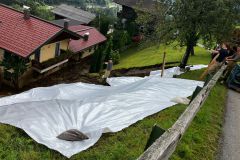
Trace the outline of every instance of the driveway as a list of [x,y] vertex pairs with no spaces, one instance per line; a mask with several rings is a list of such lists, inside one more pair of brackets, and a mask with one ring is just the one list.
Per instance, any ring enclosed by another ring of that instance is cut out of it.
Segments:
[[221,149],[218,160],[219,159],[222,160],[240,160],[240,93],[236,92],[232,90],[229,90],[228,93],[228,97],[225,116],[225,120],[221,145]]

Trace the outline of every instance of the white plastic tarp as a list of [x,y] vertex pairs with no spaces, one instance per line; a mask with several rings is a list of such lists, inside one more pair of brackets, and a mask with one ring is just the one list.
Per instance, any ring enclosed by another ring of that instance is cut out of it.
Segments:
[[[179,75],[185,72],[180,71],[180,67],[174,67],[172,68],[166,69],[164,72],[164,73],[163,77],[167,78],[171,78],[175,75]],[[206,68],[209,66],[207,65],[193,65],[195,66],[191,66],[190,69],[191,71],[196,70],[203,69],[201,68]],[[150,76],[160,76],[161,74],[161,70],[156,70],[158,71],[152,71],[150,74]]]
[[[150,76],[145,78],[133,77],[124,77],[109,79],[110,86],[112,87],[81,83],[64,84],[43,88],[36,88],[20,94],[0,99],[0,122],[14,126],[22,129],[37,142],[57,151],[67,157],[69,157],[86,149],[94,145],[99,139],[103,133],[110,132],[117,132],[127,127],[148,116],[158,112],[168,107],[175,105],[171,100],[176,97],[187,97],[191,95],[197,86],[202,86],[203,82],[189,80],[169,78],[159,78],[159,76]],[[63,132],[70,129],[77,129],[87,135],[90,139],[79,142],[69,142],[55,138]]]

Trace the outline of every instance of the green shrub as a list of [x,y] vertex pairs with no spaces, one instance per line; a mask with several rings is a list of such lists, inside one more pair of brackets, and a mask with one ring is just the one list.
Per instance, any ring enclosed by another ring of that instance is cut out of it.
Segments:
[[128,33],[127,31],[121,30],[115,30],[113,34],[113,39],[112,37],[113,45],[113,50],[122,50],[128,45],[131,43],[131,38]]
[[120,60],[120,54],[118,50],[116,51],[112,51],[110,55],[110,57],[113,61],[114,64],[119,64]]

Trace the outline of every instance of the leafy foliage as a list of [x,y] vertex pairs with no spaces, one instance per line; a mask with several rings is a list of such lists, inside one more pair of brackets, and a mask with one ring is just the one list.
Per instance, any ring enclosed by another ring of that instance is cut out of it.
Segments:
[[54,16],[49,7],[44,3],[40,1],[27,0],[25,1],[18,1],[18,3],[13,3],[11,4],[13,8],[14,8],[20,11],[23,11],[23,9],[22,5],[25,5],[30,7],[30,13],[35,16],[39,17],[46,20],[53,20],[54,18]]
[[105,61],[109,61],[107,60],[112,59],[113,63],[114,64],[118,64],[120,61],[120,55],[118,50],[115,50],[114,52],[113,47],[113,43],[112,38],[109,38],[107,45],[106,52],[105,50],[106,54],[105,57]]
[[107,33],[110,28],[110,25],[113,25],[116,19],[115,18],[115,17],[107,15],[106,13],[101,10],[97,10],[99,11],[96,11],[98,15],[96,19],[92,22],[92,25],[97,28],[99,28],[100,32],[104,35],[107,36]]
[[[9,53],[5,53],[4,56],[4,61],[1,62],[0,65],[4,67],[4,72],[7,73],[8,73],[9,77],[7,78],[10,78],[13,83],[13,84],[17,86],[18,84],[18,80],[21,75],[26,71],[27,67],[26,60],[19,57],[15,55]],[[8,72],[8,70],[13,70],[13,72]]]
[[105,46],[105,52],[104,61],[108,61],[111,57],[111,55],[113,51],[113,42],[112,37],[110,37],[107,42]]
[[91,73],[95,73],[100,71],[103,67],[104,62],[107,62],[111,58],[114,64],[118,64],[120,61],[120,55],[118,50],[113,51],[113,42],[112,37],[110,37],[107,42],[96,49],[93,55],[92,60],[90,71]]
[[178,41],[181,46],[187,46],[185,55],[182,61],[182,65],[180,66],[185,66],[188,60],[188,58],[194,47],[199,39],[202,39],[206,44],[210,45],[216,41],[227,41],[229,38],[229,36],[236,24],[236,19],[239,14],[236,8],[236,4],[240,5],[239,4],[239,0],[204,0],[200,1],[196,0],[178,0],[174,1],[168,0],[163,0],[157,4],[155,11],[147,12],[139,16],[138,22],[146,25],[147,26],[152,25],[153,32],[149,32],[149,28],[146,28],[145,32],[147,37],[155,40],[158,44],[163,43],[170,43],[176,41]]
[[119,64],[120,60],[120,54],[118,50],[111,52],[110,59],[114,60],[113,61],[113,64]]
[[93,54],[91,65],[90,71],[91,73],[95,73],[99,72],[102,68],[104,59],[104,50],[105,52],[104,46],[99,46],[95,51]]
[[113,50],[123,50],[125,46],[131,43],[131,39],[127,31],[121,30],[114,30],[113,35],[113,40],[112,38],[113,44]]

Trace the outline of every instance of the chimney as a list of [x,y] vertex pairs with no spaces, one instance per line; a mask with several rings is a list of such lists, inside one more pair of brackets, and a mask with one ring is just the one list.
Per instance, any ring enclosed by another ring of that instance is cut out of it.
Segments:
[[84,41],[87,41],[89,37],[90,33],[88,32],[86,32],[83,36]]
[[64,22],[63,27],[66,29],[68,29],[69,25],[69,20],[68,19],[64,19]]
[[30,18],[30,7],[24,5],[23,7],[24,11],[24,18],[25,20],[29,20]]

